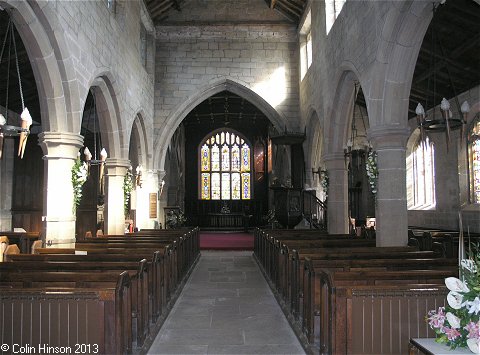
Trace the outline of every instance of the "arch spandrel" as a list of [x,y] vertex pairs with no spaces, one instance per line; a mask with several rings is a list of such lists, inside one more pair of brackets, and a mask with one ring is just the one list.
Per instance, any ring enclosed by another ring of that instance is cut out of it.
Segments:
[[279,131],[283,131],[289,124],[286,118],[277,111],[265,100],[255,92],[243,84],[231,79],[222,79],[197,90],[195,95],[191,96],[186,100],[171,113],[163,126],[164,127],[160,135],[155,138],[154,145],[156,152],[154,158],[154,167],[163,170],[163,166],[169,143],[176,129],[187,115],[192,110],[198,105],[206,99],[222,91],[229,91],[244,98],[257,107],[270,121]]

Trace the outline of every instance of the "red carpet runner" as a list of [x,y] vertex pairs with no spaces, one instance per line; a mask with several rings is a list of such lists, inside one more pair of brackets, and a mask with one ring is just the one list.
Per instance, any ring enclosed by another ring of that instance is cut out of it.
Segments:
[[253,238],[253,234],[247,233],[220,233],[204,232],[200,232],[200,249],[203,250],[253,250],[254,241]]

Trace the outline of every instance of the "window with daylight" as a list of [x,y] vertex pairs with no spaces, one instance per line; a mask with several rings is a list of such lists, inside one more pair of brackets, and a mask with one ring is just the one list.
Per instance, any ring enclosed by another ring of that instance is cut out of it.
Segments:
[[338,17],[346,1],[347,0],[326,0],[325,3],[326,28],[326,34],[328,35],[334,23]]
[[407,159],[407,207],[412,210],[431,209],[435,208],[436,203],[435,198],[434,145],[427,136],[423,144],[419,139]]
[[227,130],[217,132],[212,135],[201,144],[199,148],[200,173],[199,180],[200,189],[199,194],[201,200],[246,200],[251,199],[251,148],[244,138],[241,137],[236,133]]
[[106,2],[107,7],[111,12],[115,13],[115,0],[105,0]]
[[471,202],[476,204],[480,204],[480,115],[477,114],[477,116],[473,122],[472,126],[468,133],[468,150],[469,172],[470,190],[470,194]]
[[313,60],[313,54],[311,26],[311,11],[309,11],[301,28],[300,35],[300,71],[301,79],[303,79],[311,65]]

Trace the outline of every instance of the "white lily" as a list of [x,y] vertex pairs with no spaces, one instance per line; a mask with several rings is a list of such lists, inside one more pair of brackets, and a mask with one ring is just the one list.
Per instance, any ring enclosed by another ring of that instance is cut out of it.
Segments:
[[480,339],[470,338],[472,339],[467,339],[467,345],[471,352],[475,354],[480,354]]
[[462,306],[466,306],[468,310],[468,313],[471,314],[475,313],[477,316],[480,312],[480,299],[477,295],[473,301],[467,301],[462,304]]
[[461,264],[462,268],[466,269],[473,273],[476,273],[477,271],[477,267],[474,261],[470,259],[463,259],[462,261],[461,259]]
[[464,282],[463,283],[460,279],[453,277],[449,277],[445,279],[445,283],[447,287],[450,291],[461,292],[469,292],[469,289]]
[[448,295],[447,296],[447,301],[450,307],[451,307],[454,309],[459,309],[462,307],[463,297],[462,295],[455,291],[450,291]]
[[460,328],[460,318],[459,318],[450,312],[449,311],[446,315],[446,317],[449,323],[452,328],[456,329]]

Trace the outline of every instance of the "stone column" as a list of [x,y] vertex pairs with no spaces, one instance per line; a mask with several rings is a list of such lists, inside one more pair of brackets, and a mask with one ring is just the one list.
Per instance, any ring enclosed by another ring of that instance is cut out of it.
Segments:
[[406,190],[406,144],[409,134],[409,130],[405,128],[382,126],[370,129],[368,135],[377,154],[377,165],[379,174],[378,179],[376,202],[376,246],[406,246],[408,242],[408,224]]
[[63,132],[44,132],[39,135],[39,142],[44,154],[44,175],[43,228],[43,238],[47,247],[55,247],[59,248],[68,247],[73,247],[75,242],[75,216],[73,213],[73,189],[71,181],[71,170],[80,148],[83,146],[83,137],[78,134]]
[[[138,228],[159,228],[160,219],[159,218],[159,207],[160,203],[159,199],[160,189],[161,188],[160,184],[164,176],[164,172],[157,170],[148,170],[142,174],[142,186],[136,188],[136,223]],[[150,194],[155,194],[156,204],[157,207],[155,213],[155,217],[150,217]]]
[[335,154],[331,154],[325,157],[325,162],[329,177],[327,213],[328,232],[331,234],[349,234],[348,223],[348,171],[343,153],[337,153]]
[[10,231],[12,228],[12,216],[11,209],[12,205],[14,162],[14,157],[16,153],[14,150],[14,140],[10,139],[4,138],[3,147],[3,156],[0,162],[0,231]]
[[128,168],[130,167],[130,161],[126,159],[112,158],[107,158],[105,165],[105,221],[104,234],[124,234],[125,228],[124,199],[123,185],[125,176]]

